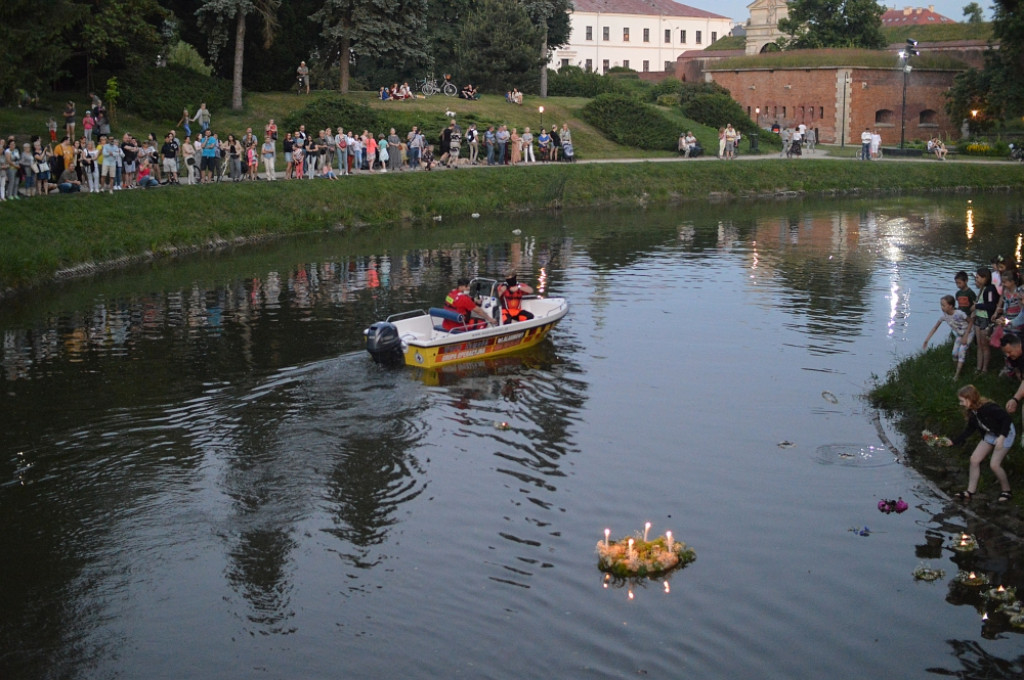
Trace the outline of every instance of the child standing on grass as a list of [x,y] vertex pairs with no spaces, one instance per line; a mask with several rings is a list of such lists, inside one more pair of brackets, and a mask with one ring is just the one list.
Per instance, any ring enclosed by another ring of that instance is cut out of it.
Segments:
[[952,355],[956,365],[954,380],[958,379],[966,359],[968,348],[974,337],[973,325],[970,318],[960,309],[955,306],[955,299],[950,294],[940,298],[941,315],[927,336],[923,344],[923,349],[927,348],[929,341],[943,323],[948,324],[954,336]]
[[957,289],[955,296],[958,309],[959,309],[969,316],[973,313],[974,305],[977,297],[973,290],[968,286],[968,274],[962,270],[955,274],[955,282]]
[[973,322],[976,331],[977,345],[977,372],[987,372],[990,360],[991,348],[989,343],[990,335],[990,326],[998,305],[1000,296],[996,288],[993,284],[991,271],[987,267],[982,267],[977,270],[975,277],[975,282],[979,291],[974,311]]
[[1001,490],[996,502],[1007,503],[1012,497],[1008,478],[1002,467],[1002,462],[1012,445],[1016,434],[1011,416],[1000,406],[981,396],[974,385],[966,385],[958,391],[958,400],[961,407],[965,409],[968,423],[965,430],[951,441],[953,446],[961,446],[972,433],[979,430],[982,434],[982,439],[972,453],[970,460],[968,485],[967,490],[957,493],[955,497],[965,503],[969,503],[976,492],[980,476],[980,463],[992,452],[990,466],[1000,484]]

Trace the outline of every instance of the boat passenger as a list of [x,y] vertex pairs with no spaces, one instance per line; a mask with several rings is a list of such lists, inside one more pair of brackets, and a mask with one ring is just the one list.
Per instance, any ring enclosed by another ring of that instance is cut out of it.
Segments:
[[[466,324],[461,324],[444,318],[442,325],[445,331],[462,330],[474,330],[497,324],[495,320],[470,297],[468,293],[470,281],[467,277],[458,278],[457,287],[446,296],[444,309],[463,315]],[[474,314],[485,319],[486,323],[479,319],[472,319]]]
[[522,299],[524,294],[533,294],[533,289],[528,285],[517,282],[517,271],[511,271],[507,274],[505,282],[499,285],[497,291],[502,304],[502,322],[506,324],[518,321],[523,321],[534,318],[533,314],[522,308]]

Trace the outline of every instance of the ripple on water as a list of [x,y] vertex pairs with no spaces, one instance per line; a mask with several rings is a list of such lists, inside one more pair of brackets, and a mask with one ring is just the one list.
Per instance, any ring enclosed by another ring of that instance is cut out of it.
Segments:
[[820,446],[815,450],[814,459],[821,464],[855,467],[878,467],[894,464],[897,460],[893,453],[885,447],[861,443],[842,443],[840,444],[828,444]]

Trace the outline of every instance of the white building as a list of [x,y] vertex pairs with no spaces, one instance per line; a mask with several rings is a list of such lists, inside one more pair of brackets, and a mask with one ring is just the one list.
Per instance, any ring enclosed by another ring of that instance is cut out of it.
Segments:
[[550,65],[554,69],[570,65],[603,73],[614,67],[625,67],[639,72],[662,71],[674,72],[677,57],[684,51],[703,48],[728,35],[734,24],[730,18],[668,0],[574,0],[574,10],[570,16],[571,28],[569,44],[553,52]]

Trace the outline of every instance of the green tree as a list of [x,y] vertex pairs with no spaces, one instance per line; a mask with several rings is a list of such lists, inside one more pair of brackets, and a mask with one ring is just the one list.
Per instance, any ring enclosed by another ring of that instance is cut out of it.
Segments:
[[268,49],[273,42],[277,25],[277,12],[280,8],[281,0],[206,0],[196,12],[201,26],[207,33],[211,57],[215,60],[229,41],[228,34],[233,27],[234,35],[234,46],[232,76],[232,109],[239,110],[243,107],[242,94],[245,43],[248,17],[259,16],[263,29],[263,46]]
[[983,23],[983,11],[980,5],[976,2],[971,2],[963,7],[963,16],[967,17],[967,23]]
[[343,94],[349,91],[351,60],[362,56],[377,59],[388,59],[398,62],[409,60],[428,60],[424,40],[425,34],[426,0],[324,0],[322,7],[310,16],[310,20],[321,26],[321,35],[327,42],[329,54],[339,61],[339,89]]
[[74,29],[69,41],[74,53],[85,57],[87,88],[94,88],[93,73],[96,67],[104,65],[113,70],[145,63],[152,64],[157,54],[166,46],[160,29],[172,15],[155,0],[81,0],[77,3],[87,9],[82,25]]
[[547,77],[547,66],[550,61],[552,51],[568,43],[571,30],[569,16],[572,9],[571,0],[524,0],[524,5],[532,20],[541,27],[542,32],[541,47],[541,56],[543,63],[541,67],[539,91],[540,96],[546,97],[548,88]]
[[524,91],[538,92],[541,67],[547,62],[547,54],[542,54],[545,29],[531,18],[524,5],[514,0],[480,0],[460,29],[456,49],[461,75],[485,91],[504,92],[514,87]]
[[790,37],[784,40],[784,49],[798,49],[840,47],[856,47],[872,49],[882,49],[888,44],[881,31],[881,16],[886,9],[873,0],[791,0],[788,4],[788,17],[780,20],[778,24],[779,29]]

